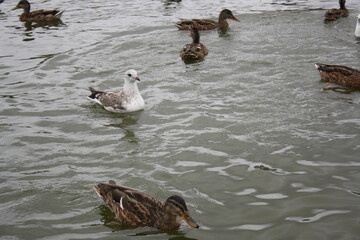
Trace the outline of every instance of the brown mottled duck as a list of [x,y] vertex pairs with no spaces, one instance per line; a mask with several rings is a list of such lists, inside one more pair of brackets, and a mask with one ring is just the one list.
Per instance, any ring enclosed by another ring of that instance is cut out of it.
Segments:
[[30,12],[30,3],[26,0],[21,0],[12,10],[18,9],[21,8],[24,10],[19,19],[24,22],[44,22],[59,21],[61,17],[61,16],[64,11],[54,10],[56,9],[50,10],[38,10]]
[[183,19],[179,22],[175,24],[180,30],[191,30],[192,27],[197,27],[199,31],[200,30],[209,30],[218,28],[223,30],[228,28],[229,25],[226,19],[231,19],[235,21],[240,21],[234,16],[230,10],[226,9],[225,9],[221,11],[219,15],[218,22],[212,20],[206,19]]
[[120,223],[130,227],[143,227],[147,226],[151,227],[155,227],[161,230],[171,230],[179,227],[180,223],[175,219],[179,216],[184,219],[186,223],[195,228],[200,227],[190,216],[185,202],[182,197],[175,195],[172,196],[167,199],[164,204],[152,197],[142,192],[123,186],[117,185],[114,181],[110,180],[109,183],[99,183],[93,187],[96,192],[113,211]]
[[191,30],[191,34],[193,41],[191,44],[186,44],[182,49],[180,53],[180,57],[181,57],[183,61],[199,61],[203,60],[206,55],[208,54],[208,50],[204,44],[200,43],[200,35],[198,29],[194,26]]
[[350,87],[360,88],[360,72],[359,70],[344,66],[338,65],[331,65],[316,63],[315,66],[318,69],[320,73],[321,79],[326,82],[334,83],[344,85]]
[[327,11],[324,16],[325,18],[324,22],[328,22],[336,20],[339,18],[344,17],[348,17],[349,13],[348,9],[345,6],[345,4],[346,0],[339,0],[340,9],[336,9],[334,8]]

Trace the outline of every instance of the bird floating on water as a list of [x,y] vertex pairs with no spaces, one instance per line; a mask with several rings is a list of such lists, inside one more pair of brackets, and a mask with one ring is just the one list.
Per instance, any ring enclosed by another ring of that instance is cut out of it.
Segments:
[[344,85],[350,87],[360,88],[360,72],[359,70],[344,66],[338,65],[330,65],[318,63],[317,64],[316,62],[315,67],[319,70],[321,79],[326,82],[334,83]]
[[38,10],[30,12],[30,3],[26,0],[21,0],[12,10],[18,9],[21,8],[24,10],[19,19],[24,22],[44,22],[59,21],[64,11],[63,9],[62,11],[53,9],[51,10]]
[[204,44],[200,43],[200,35],[198,30],[196,27],[192,27],[191,32],[191,34],[193,41],[191,44],[186,44],[182,49],[180,53],[180,57],[181,57],[183,61],[188,62],[195,61],[199,61],[203,60],[206,55],[208,54],[208,50]]
[[339,0],[340,9],[336,9],[334,8],[327,11],[324,16],[325,18],[324,22],[328,22],[336,20],[339,18],[344,17],[348,17],[349,13],[349,12],[345,5],[346,0]]
[[355,31],[355,35],[356,37],[360,37],[360,13],[357,17],[357,22]]
[[108,92],[98,91],[91,87],[88,89],[91,91],[91,95],[88,96],[89,99],[103,106],[106,110],[117,113],[132,112],[144,109],[145,103],[137,87],[137,82],[141,80],[138,76],[136,71],[132,69],[126,71],[125,76],[123,89],[119,91]]
[[179,22],[175,24],[180,30],[191,30],[192,26],[198,28],[198,30],[209,30],[218,28],[223,30],[228,28],[229,25],[226,19],[231,19],[238,22],[241,21],[237,19],[229,9],[225,9],[221,11],[219,15],[218,22],[212,20],[206,19],[183,19]]
[[176,219],[179,215],[190,227],[198,228],[199,226],[190,216],[185,202],[182,197],[175,195],[172,196],[167,199],[164,204],[158,200],[142,192],[121,185],[117,185],[114,181],[110,180],[109,183],[99,183],[93,187],[96,192],[113,211],[120,223],[130,227],[143,227],[147,226],[151,227],[155,227],[161,230],[171,230],[180,226],[180,224]]

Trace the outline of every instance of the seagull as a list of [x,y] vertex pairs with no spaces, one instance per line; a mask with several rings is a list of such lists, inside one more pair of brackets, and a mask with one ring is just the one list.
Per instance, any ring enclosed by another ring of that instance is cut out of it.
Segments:
[[126,71],[124,80],[124,86],[122,90],[118,91],[108,92],[98,91],[91,87],[89,87],[91,94],[87,97],[91,100],[101,105],[108,111],[117,113],[132,112],[144,109],[145,103],[137,87],[137,82],[141,80],[137,75],[136,71],[132,69]]
[[355,35],[356,37],[360,37],[360,13],[357,17],[357,22],[355,31]]

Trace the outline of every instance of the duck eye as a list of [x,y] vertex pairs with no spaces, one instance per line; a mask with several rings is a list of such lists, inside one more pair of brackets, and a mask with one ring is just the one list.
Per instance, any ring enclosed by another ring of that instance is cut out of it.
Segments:
[[130,77],[133,76],[129,73],[130,74],[126,74]]

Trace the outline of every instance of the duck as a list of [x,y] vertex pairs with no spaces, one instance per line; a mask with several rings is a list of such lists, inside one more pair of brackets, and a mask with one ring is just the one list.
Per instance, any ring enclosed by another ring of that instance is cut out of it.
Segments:
[[330,65],[326,64],[316,63],[315,66],[320,73],[321,80],[325,81],[326,82],[334,83],[350,87],[359,88],[360,88],[360,71],[346,66],[338,65]]
[[18,4],[11,10],[13,10],[21,8],[24,10],[19,19],[23,22],[47,22],[60,20],[61,17],[64,11],[63,9],[62,11],[53,9],[51,10],[38,10],[30,12],[30,3],[26,0],[20,0]]
[[348,17],[349,13],[348,9],[345,6],[346,0],[339,0],[340,9],[336,9],[334,8],[327,11],[324,16],[325,18],[324,22],[330,22],[338,19],[339,18],[344,17]]
[[199,61],[203,60],[206,55],[208,54],[208,50],[204,44],[200,43],[200,35],[198,30],[196,27],[192,27],[191,30],[191,36],[193,40],[194,41],[190,44],[186,44],[182,49],[180,53],[180,57],[181,57],[183,61]]
[[212,20],[206,19],[183,19],[179,22],[175,24],[180,30],[191,30],[191,28],[195,26],[196,27],[200,30],[209,30],[218,28],[222,30],[223,30],[227,29],[229,25],[226,19],[231,19],[238,22],[241,21],[237,19],[229,9],[225,9],[221,11],[219,15],[218,22]]
[[96,90],[90,86],[89,89],[92,93],[87,97],[91,100],[101,105],[108,111],[117,113],[132,112],[138,111],[144,109],[145,103],[139,91],[137,84],[140,80],[137,73],[135,69],[130,69],[125,72],[124,82],[124,86],[122,90],[109,92],[102,91]]
[[187,224],[194,228],[199,228],[199,225],[194,221],[190,215],[185,201],[181,196],[175,195],[168,197],[164,203],[142,192],[125,186],[117,185],[114,180],[110,180],[109,183],[99,183],[93,187],[95,191],[112,210],[115,214],[117,220],[123,225],[131,227],[155,227],[161,230],[168,231],[178,228],[181,224],[176,220],[179,215]]
[[356,37],[360,37],[360,13],[357,17],[357,22],[355,30],[355,35]]

